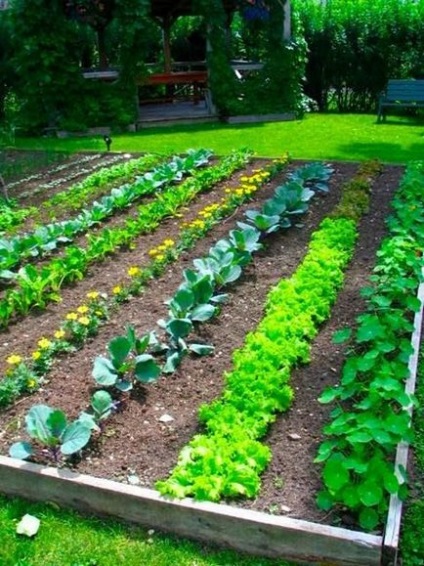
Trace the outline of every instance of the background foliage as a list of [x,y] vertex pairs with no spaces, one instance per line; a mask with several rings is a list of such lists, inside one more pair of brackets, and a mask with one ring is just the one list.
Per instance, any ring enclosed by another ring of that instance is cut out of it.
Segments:
[[[11,0],[11,9],[1,15],[0,26],[5,26],[3,56],[0,65],[6,65],[11,78],[0,86],[0,98],[4,105],[11,107],[8,94],[13,93],[13,113],[9,113],[8,119],[17,123],[24,132],[36,133],[48,128],[83,130],[89,127],[103,125],[122,127],[135,121],[137,112],[134,78],[147,73],[146,62],[154,62],[160,71],[163,58],[160,27],[149,17],[150,0],[118,0],[108,3],[112,16],[100,34],[96,26],[97,20],[87,16],[79,16],[78,8],[82,6],[89,11],[91,4],[97,9],[96,0],[81,0],[77,2],[56,2],[52,0]],[[238,21],[239,39],[233,42],[229,15],[225,11],[221,0],[192,0],[197,18],[178,18],[172,29],[174,59],[185,58],[204,59],[207,38],[212,48],[207,55],[210,72],[210,86],[216,107],[221,115],[252,113],[265,113],[300,109],[300,79],[303,74],[304,46],[301,37],[290,43],[283,41],[283,1],[269,0],[259,19],[251,9],[249,19],[244,18],[243,14],[250,5],[246,0],[241,0]],[[246,54],[264,62],[264,68],[238,80],[230,66],[230,60]],[[120,70],[120,81],[110,82],[83,79],[81,71],[87,67],[94,68],[106,65]],[[247,37],[255,47],[253,54],[243,44]],[[12,57],[6,57],[10,42]],[[197,47],[189,40],[196,37],[198,41]]]
[[[197,17],[177,19],[172,28],[172,56],[174,60],[198,60],[207,57],[210,74],[210,86],[215,104],[221,116],[256,113],[260,114],[293,111],[299,115],[306,109],[368,112],[375,110],[378,96],[389,78],[424,77],[424,35],[421,30],[424,19],[424,0],[296,0],[292,0],[292,40],[283,40],[284,4],[281,0],[267,0],[265,9],[259,0],[255,6],[247,0],[238,0],[239,9],[229,19],[221,0],[192,0]],[[99,39],[97,30],[85,20],[70,16],[63,6],[67,3],[50,0],[10,0],[11,9],[0,13],[0,121],[3,135],[19,127],[22,132],[39,133],[48,128],[79,130],[101,125],[121,128],[135,121],[138,112],[134,79],[147,73],[147,63],[154,63],[157,70],[163,69],[161,30],[157,22],[149,18],[150,0],[113,0],[113,18],[104,30],[104,58],[99,53]],[[120,69],[120,80],[112,82],[82,79],[83,68],[96,68],[103,61],[110,67]],[[232,58],[264,63],[263,68],[237,78],[230,64]],[[79,0],[80,4],[89,4],[92,0]],[[212,49],[206,54],[207,39]]]
[[424,77],[424,37],[423,33],[424,7],[424,0],[327,0],[326,4],[315,0],[293,0],[294,9],[301,20],[308,49],[305,85],[305,93],[316,102],[319,110],[356,111],[369,111],[375,109],[379,93],[383,90],[389,78]]

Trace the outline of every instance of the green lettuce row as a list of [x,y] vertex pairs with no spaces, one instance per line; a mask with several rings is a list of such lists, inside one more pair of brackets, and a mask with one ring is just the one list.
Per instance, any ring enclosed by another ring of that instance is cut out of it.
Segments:
[[[266,306],[266,315],[255,331],[248,334],[244,346],[233,353],[233,370],[225,375],[225,386],[222,396],[217,400],[200,408],[199,417],[206,429],[205,434],[196,435],[190,443],[182,449],[176,466],[167,480],[157,482],[156,487],[162,494],[180,498],[190,496],[200,499],[217,501],[224,497],[255,496],[260,489],[260,476],[270,460],[272,451],[257,440],[265,435],[268,427],[276,418],[276,413],[289,409],[293,398],[293,391],[289,384],[290,372],[296,364],[309,362],[310,342],[317,334],[319,324],[329,317],[331,307],[344,280],[344,271],[352,255],[357,235],[356,223],[358,208],[355,208],[354,219],[339,217],[336,210],[333,218],[326,218],[312,237],[308,252],[303,262],[291,278],[280,282],[269,294]],[[341,205],[356,193],[364,203],[358,207],[365,212],[369,199],[362,199],[363,194],[368,194],[372,179],[377,172],[374,167],[360,169],[357,178],[344,187]],[[339,211],[346,215],[346,206]]]

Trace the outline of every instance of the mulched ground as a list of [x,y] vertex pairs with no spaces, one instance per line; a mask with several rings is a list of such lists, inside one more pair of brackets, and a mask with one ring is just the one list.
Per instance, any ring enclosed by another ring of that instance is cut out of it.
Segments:
[[[145,388],[139,387],[132,394],[124,409],[109,422],[105,436],[92,448],[84,451],[82,460],[74,465],[77,471],[124,482],[136,475],[141,485],[153,487],[155,480],[165,478],[175,464],[179,451],[200,429],[196,417],[199,404],[213,400],[221,393],[223,373],[231,368],[231,355],[234,349],[242,346],[247,332],[254,329],[263,316],[263,303],[268,292],[282,277],[290,277],[304,256],[312,233],[339,199],[341,186],[357,171],[357,164],[336,163],[329,194],[315,198],[302,227],[268,237],[266,249],[256,255],[253,264],[247,268],[243,277],[230,291],[230,298],[219,317],[199,328],[199,337],[215,346],[215,355],[202,358],[186,358],[178,371]],[[343,359],[343,349],[330,343],[333,331],[351,323],[364,306],[359,294],[360,288],[366,284],[375,261],[375,253],[385,232],[384,218],[389,214],[391,199],[403,172],[403,168],[386,166],[374,186],[370,211],[362,220],[355,256],[346,275],[346,283],[333,309],[332,317],[322,328],[314,342],[311,363],[296,370],[291,378],[297,396],[290,411],[279,417],[264,440],[272,449],[273,459],[263,478],[261,493],[256,500],[230,503],[277,514],[328,523],[334,519],[318,511],[313,498],[320,486],[318,466],[312,464],[330,408],[319,404],[316,399],[325,387],[337,382]],[[243,216],[244,210],[259,206],[284,179],[282,174],[251,203],[241,208],[231,218],[224,222],[149,287],[142,296],[120,306],[100,333],[79,352],[63,357],[54,367],[44,388],[27,399],[23,399],[0,415],[0,451],[5,455],[11,442],[22,437],[23,416],[33,404],[44,403],[61,408],[73,417],[87,407],[87,399],[94,390],[91,374],[93,357],[104,352],[107,343],[112,337],[123,333],[124,323],[132,323],[140,334],[154,328],[156,320],[167,314],[163,301],[172,295],[182,280],[182,271],[191,265],[192,259],[204,256],[214,242],[228,233]],[[138,238],[136,250],[117,254],[91,269],[87,278],[73,287],[63,290],[61,303],[17,322],[0,335],[0,360],[12,352],[28,354],[42,335],[50,335],[65,314],[82,302],[86,292],[94,289],[108,291],[121,279],[130,265],[143,265],[147,260],[146,251],[167,237],[174,238],[180,219],[169,219],[151,236]],[[223,193],[226,184],[202,196],[182,214],[188,219],[207,204],[216,201]],[[175,419],[168,424],[161,423],[159,419],[166,413]]]

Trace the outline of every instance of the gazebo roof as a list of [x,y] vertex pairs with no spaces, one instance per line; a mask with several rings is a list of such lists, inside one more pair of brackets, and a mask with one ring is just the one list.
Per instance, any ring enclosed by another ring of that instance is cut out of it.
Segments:
[[[198,15],[193,9],[193,2],[190,0],[151,0],[151,14],[156,17],[168,17],[175,18],[179,16]],[[228,13],[234,10],[236,6],[236,0],[222,0],[225,9]]]

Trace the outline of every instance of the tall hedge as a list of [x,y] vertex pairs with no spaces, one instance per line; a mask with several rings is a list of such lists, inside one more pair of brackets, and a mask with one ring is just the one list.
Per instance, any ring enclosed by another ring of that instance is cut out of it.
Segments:
[[305,81],[305,93],[316,102],[320,110],[334,109],[341,112],[350,111],[375,111],[378,95],[390,78],[424,77],[424,0],[328,0],[324,3],[317,0],[292,0],[295,11],[302,23],[308,48],[308,56]]

